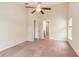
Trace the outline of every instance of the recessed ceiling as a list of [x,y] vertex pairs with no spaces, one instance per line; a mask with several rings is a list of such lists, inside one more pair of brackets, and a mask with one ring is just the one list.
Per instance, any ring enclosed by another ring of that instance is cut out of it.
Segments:
[[[66,2],[42,2],[42,7],[51,7],[58,4],[62,4]],[[25,5],[26,6],[28,6],[35,7],[37,4],[37,2],[25,2],[23,3],[20,3]],[[27,3],[25,4],[24,4],[24,3]]]

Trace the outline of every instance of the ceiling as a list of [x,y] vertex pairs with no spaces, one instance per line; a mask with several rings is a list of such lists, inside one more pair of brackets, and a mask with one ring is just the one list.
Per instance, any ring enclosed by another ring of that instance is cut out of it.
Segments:
[[[66,2],[42,2],[42,7],[51,7],[58,4],[62,4]],[[35,7],[37,4],[37,2],[23,2],[19,4],[23,4],[25,6],[30,6]],[[26,3],[26,4],[25,5],[25,3]]]

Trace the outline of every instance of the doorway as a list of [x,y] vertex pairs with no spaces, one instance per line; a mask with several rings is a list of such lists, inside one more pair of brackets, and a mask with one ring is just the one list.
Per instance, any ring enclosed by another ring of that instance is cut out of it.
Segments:
[[49,40],[49,21],[45,21],[47,20],[43,21],[43,39],[45,40]]
[[34,40],[45,39],[43,40],[48,40],[49,38],[49,21],[46,20],[39,22],[35,20],[34,21]]

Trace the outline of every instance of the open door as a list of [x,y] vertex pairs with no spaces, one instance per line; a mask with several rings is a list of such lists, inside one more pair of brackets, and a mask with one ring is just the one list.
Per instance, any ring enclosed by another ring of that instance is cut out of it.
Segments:
[[43,37],[44,35],[43,39],[45,40],[49,40],[49,21],[43,21]]

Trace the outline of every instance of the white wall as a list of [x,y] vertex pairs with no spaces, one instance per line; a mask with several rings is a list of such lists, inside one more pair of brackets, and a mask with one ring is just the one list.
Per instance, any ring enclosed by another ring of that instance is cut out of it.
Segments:
[[0,51],[15,45],[24,41],[30,40],[28,38],[27,30],[28,32],[27,26],[27,22],[28,24],[27,19],[28,21],[27,12],[27,11],[24,6],[23,6],[18,3],[0,3]]
[[[68,16],[68,6],[67,6],[67,3],[64,3],[64,4],[59,4],[59,5],[54,6],[52,9],[53,11],[52,12],[53,15],[52,15],[52,22],[51,22],[53,26],[49,27],[53,29],[53,32],[51,32],[51,35],[53,34],[54,36],[51,36],[51,37],[54,37],[54,39],[56,39],[56,40],[65,40],[67,38],[67,19],[69,18],[67,16]],[[54,34],[53,34],[54,33]]]
[[69,16],[72,17],[73,27],[72,25],[73,29],[73,36],[72,34],[73,39],[71,40],[69,40],[69,42],[78,55],[79,55],[79,3],[77,2],[72,2],[74,3],[69,3]]

